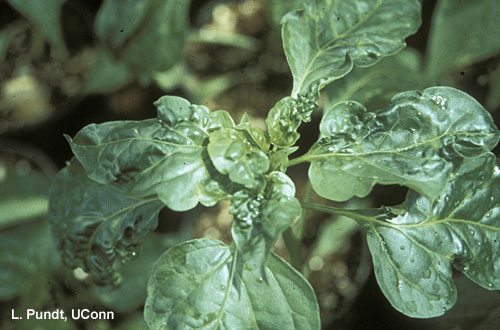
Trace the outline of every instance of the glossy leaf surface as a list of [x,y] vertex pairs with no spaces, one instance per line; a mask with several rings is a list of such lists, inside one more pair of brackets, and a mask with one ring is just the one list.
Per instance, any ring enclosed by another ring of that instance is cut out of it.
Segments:
[[284,329],[320,329],[319,312],[315,295],[311,287],[303,277],[288,264],[276,255],[272,255],[267,262],[265,270],[267,281],[263,280],[258,272],[248,265],[239,268],[241,260],[236,253],[219,241],[200,239],[180,244],[168,250],[157,262],[148,283],[148,296],[145,307],[145,319],[151,329],[276,329],[276,325]]
[[343,201],[355,196],[363,197],[367,195],[375,183],[405,185],[428,197],[434,197],[440,192],[452,172],[464,158],[472,158],[480,156],[493,148],[498,143],[499,135],[490,115],[478,102],[468,95],[455,89],[447,87],[436,87],[427,89],[421,93],[416,91],[401,93],[393,97],[390,107],[374,112],[368,112],[361,104],[354,102],[340,103],[328,109],[323,118],[320,127],[320,139],[302,159],[311,162],[309,176],[314,189],[323,197],[338,201]]
[[496,54],[500,53],[500,12],[500,7],[496,0],[480,0],[470,1],[440,0],[436,6],[432,23],[428,49],[427,64],[429,73],[437,75],[478,62]]
[[435,200],[431,200],[411,190],[404,204],[393,208],[383,208],[376,217],[365,217],[361,222],[368,231],[368,243],[372,254],[377,280],[384,293],[395,308],[410,316],[417,317],[432,317],[441,315],[454,305],[457,295],[456,288],[452,278],[452,265],[480,286],[490,290],[500,290],[500,207],[498,203],[500,196],[500,169],[498,161],[490,154],[482,157],[465,161],[456,174],[455,179],[447,184]]
[[309,92],[311,88],[316,89],[344,76],[352,69],[353,65],[360,66],[369,66],[377,62],[380,58],[397,53],[405,46],[404,39],[415,32],[420,24],[420,3],[416,0],[395,0],[391,1],[377,0],[358,0],[354,1],[334,0],[315,0],[306,2],[303,8],[289,13],[283,19],[282,35],[284,50],[294,78],[292,96]]
[[134,256],[140,240],[157,226],[157,219],[158,213],[163,206],[156,196],[150,196],[146,198],[138,198],[131,195],[116,185],[109,184],[103,185],[88,179],[79,163],[73,159],[72,163],[59,172],[51,189],[50,196],[49,215],[63,259],[66,265],[73,268],[80,267],[91,274],[96,282],[109,283],[116,283],[120,280],[116,268],[116,263],[120,261],[126,261]]
[[212,180],[207,165],[210,161],[206,152],[206,145],[208,141],[209,131],[232,123],[229,116],[219,112],[212,113],[204,106],[191,105],[188,101],[179,97],[165,96],[154,102],[158,109],[158,118],[139,121],[121,121],[87,125],[72,139],[67,137],[73,152],[85,169],[90,178],[102,184],[114,182],[125,186],[137,195],[149,195],[156,192],[161,200],[172,210],[182,211],[194,208],[199,201],[205,205],[214,205],[224,193],[219,190],[217,183]]
[[229,212],[235,216],[232,227],[232,235],[235,243],[242,257],[245,261],[250,262],[260,269],[263,266],[268,255],[274,245],[283,232],[297,220],[301,214],[301,205],[295,197],[295,187],[290,178],[281,172],[272,172],[266,176],[266,187],[263,193],[255,195],[246,191],[241,191],[237,192],[232,196],[231,205]]

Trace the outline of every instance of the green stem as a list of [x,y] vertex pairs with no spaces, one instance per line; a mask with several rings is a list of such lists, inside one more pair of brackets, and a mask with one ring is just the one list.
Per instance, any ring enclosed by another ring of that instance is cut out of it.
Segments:
[[376,218],[384,214],[384,210],[375,208],[364,209],[348,210],[325,205],[316,204],[303,202],[301,204],[303,208],[337,215],[345,216],[350,218],[356,221],[362,225],[371,224],[375,222],[382,223],[382,222]]
[[296,158],[290,160],[288,164],[289,167],[292,166],[300,164],[308,161],[308,155],[307,153],[303,155]]

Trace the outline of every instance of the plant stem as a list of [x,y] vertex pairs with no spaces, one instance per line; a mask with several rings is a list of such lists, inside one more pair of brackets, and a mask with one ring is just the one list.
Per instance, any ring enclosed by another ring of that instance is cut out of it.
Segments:
[[290,160],[288,164],[288,166],[292,166],[300,164],[308,161],[307,158],[307,153],[303,155],[296,158]]
[[364,225],[375,222],[379,222],[378,217],[384,214],[384,210],[375,208],[362,209],[352,210],[348,210],[325,205],[302,202],[301,204],[303,208],[318,211],[332,214],[345,216],[350,218],[356,221],[362,225]]

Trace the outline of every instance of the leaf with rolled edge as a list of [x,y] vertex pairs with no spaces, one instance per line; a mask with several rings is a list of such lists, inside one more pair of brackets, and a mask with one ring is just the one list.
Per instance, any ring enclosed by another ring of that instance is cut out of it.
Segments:
[[148,283],[148,295],[144,310],[145,319],[151,329],[258,329],[262,330],[273,329],[278,325],[280,329],[303,330],[320,329],[319,310],[313,289],[303,276],[287,263],[274,254],[267,261],[265,271],[267,281],[251,266],[243,262],[237,252],[217,240],[198,239],[182,243],[168,250],[156,263]]
[[137,246],[142,238],[157,227],[158,213],[164,205],[156,196],[150,196],[146,198],[136,198],[117,185],[111,184],[103,185],[88,179],[81,165],[74,158],[70,164],[59,172],[51,188],[49,207],[49,217],[65,264],[73,268],[80,267],[91,274],[97,283],[119,283],[120,279],[117,269],[119,262],[123,262],[135,255]]
[[269,160],[265,152],[250,143],[247,139],[243,131],[239,131],[233,128],[222,128],[210,134],[208,147],[207,148],[209,156],[215,167],[221,174],[228,175],[230,180],[234,182],[245,186],[250,189],[254,189],[260,187],[264,182],[264,174],[269,170]]
[[234,125],[228,114],[221,111],[211,112],[204,106],[193,105],[183,98],[172,96],[164,96],[154,103],[158,109],[158,118],[139,121],[119,121],[87,125],[72,139],[67,137],[73,152],[91,179],[103,184],[113,182],[121,184],[137,196],[149,195],[156,192],[161,200],[170,208],[177,211],[182,211],[194,208],[200,201],[203,205],[212,206],[226,194],[211,174],[211,163],[206,150],[210,132],[226,125]]
[[375,64],[380,58],[397,53],[405,46],[404,38],[416,32],[421,22],[420,13],[420,4],[418,0],[355,0],[351,1],[341,0],[315,0],[304,2],[303,8],[289,13],[283,18],[282,35],[284,50],[294,78],[292,96],[320,89],[327,84],[346,75],[355,66],[369,66]]
[[407,47],[396,55],[390,56],[383,59],[375,65],[367,68],[359,67],[354,68],[349,75],[328,85],[325,90],[328,99],[326,107],[344,101],[356,101],[363,104],[368,108],[377,108],[384,107],[391,99],[395,94],[413,89],[423,89],[435,85],[435,82],[422,73],[422,59],[420,54],[415,50]]
[[276,171],[268,174],[266,178],[266,188],[262,193],[254,194],[244,191],[240,191],[233,194],[229,211],[234,217],[232,228],[232,235],[236,246],[245,261],[252,263],[257,267],[263,269],[265,261],[269,253],[281,234],[297,220],[301,214],[301,207],[299,202],[295,197],[295,187],[292,180],[288,176],[281,172]]
[[449,181],[435,199],[431,200],[413,191],[409,192],[405,202],[400,206],[360,212],[347,211],[351,217],[358,220],[368,230],[368,244],[372,254],[376,278],[382,290],[395,309],[413,317],[435,317],[443,314],[455,304],[457,292],[452,276],[452,265],[484,289],[500,290],[500,203],[500,162],[490,153],[481,157],[465,160],[455,174],[453,180]]
[[449,87],[433,87],[420,92],[414,91],[397,94],[388,108],[369,113],[361,104],[354,102],[345,102],[337,104],[327,110],[320,125],[320,140],[300,159],[310,161],[309,177],[315,191],[323,197],[338,201],[344,201],[354,196],[363,197],[369,193],[374,184],[398,184],[407,186],[430,198],[436,196],[447,182],[448,177],[463,159],[477,157],[493,149],[499,140],[499,134],[489,113],[474,99],[465,93]]
[[238,130],[246,132],[250,138],[250,141],[260,148],[260,149],[268,153],[270,146],[270,142],[269,144],[268,138],[265,132],[261,129],[257,127],[251,127],[250,120],[248,114],[244,113],[239,123],[234,127]]

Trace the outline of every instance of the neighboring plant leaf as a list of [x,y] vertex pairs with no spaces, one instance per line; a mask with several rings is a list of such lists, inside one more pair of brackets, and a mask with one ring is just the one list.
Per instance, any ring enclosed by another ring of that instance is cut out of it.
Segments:
[[414,91],[397,94],[389,107],[375,112],[368,112],[361,104],[354,102],[342,102],[328,109],[322,120],[320,128],[321,133],[319,141],[313,146],[309,152],[300,158],[311,162],[309,176],[314,190],[323,197],[338,201],[344,201],[354,196],[365,197],[376,183],[405,185],[431,198],[437,195],[446,183],[453,170],[465,158],[477,157],[494,148],[499,139],[499,134],[489,113],[474,99],[465,93],[449,87],[433,87],[420,92]]
[[296,221],[301,216],[301,207],[299,202],[295,197],[295,187],[292,180],[282,172],[272,172],[266,176],[266,187],[264,193],[254,194],[244,191],[240,191],[233,194],[229,212],[235,216],[232,227],[232,235],[235,243],[244,260],[263,270],[264,264],[267,257],[272,248],[282,233]]
[[188,30],[188,14],[189,0],[177,1],[149,0],[141,0],[137,1],[131,0],[124,1],[112,0],[107,0],[97,15],[96,26],[97,33],[119,57],[129,64],[136,71],[151,74],[156,71],[165,71],[172,67],[180,58]]
[[296,96],[301,93],[314,92],[331,82],[344,76],[352,69],[353,65],[360,66],[371,66],[383,57],[397,53],[405,46],[404,38],[414,33],[420,25],[420,3],[416,0],[361,0],[355,1],[333,0],[315,0],[304,3],[303,8],[289,13],[283,18],[282,36],[284,50],[294,78],[292,96]]
[[251,189],[264,185],[264,174],[269,170],[269,161],[265,152],[254,146],[247,140],[244,133],[232,128],[223,128],[210,134],[210,141],[207,148],[209,156],[215,167],[221,174],[228,175],[230,180]]
[[209,132],[225,125],[234,125],[227,112],[211,112],[204,106],[192,105],[182,97],[164,96],[154,103],[158,109],[158,118],[139,121],[119,121],[88,125],[79,132],[73,140],[67,137],[73,152],[85,169],[90,178],[100,183],[119,183],[137,195],[149,195],[156,192],[161,200],[170,208],[177,211],[183,211],[193,208],[200,202],[205,205],[213,205],[225,195],[213,179],[210,171],[216,171],[208,167],[211,163],[206,150]]
[[285,1],[279,0],[270,0],[266,1],[273,23],[277,25],[281,24],[282,19],[287,13],[297,9],[301,8],[304,1],[298,0],[289,0]]
[[130,82],[133,78],[132,74],[125,63],[116,61],[111,53],[107,50],[103,48],[96,48],[96,58],[94,64],[85,78],[83,90],[86,93],[110,93],[116,91]]
[[500,106],[500,62],[495,69],[490,73],[488,78],[489,88],[487,97],[486,102],[488,109],[493,112],[497,110]]
[[43,34],[54,48],[56,52],[65,53],[65,46],[61,28],[60,19],[61,8],[65,0],[47,0],[43,1],[37,0],[8,0],[9,4],[11,5],[35,25],[35,28],[40,29]]
[[376,109],[386,106],[394,95],[401,92],[414,89],[422,89],[436,84],[421,73],[422,69],[421,57],[419,53],[415,50],[407,48],[396,55],[385,58],[375,65],[367,68],[357,67],[347,76],[330,84],[325,88],[328,98],[328,104],[333,105],[339,102],[351,100],[364,104],[368,109]]
[[452,265],[480,286],[489,290],[500,290],[500,208],[498,201],[500,194],[500,165],[492,153],[483,156],[465,160],[456,173],[454,180],[449,181],[435,199],[431,200],[413,191],[409,192],[405,201],[402,205],[394,207],[384,207],[378,210],[344,211],[364,225],[368,232],[368,244],[373,257],[376,278],[383,292],[394,307],[408,316],[425,318],[439,316],[443,314],[455,304],[457,292],[452,276]]
[[21,173],[10,167],[3,167],[0,162],[0,171],[5,170],[6,176],[3,180],[0,177],[0,229],[24,223],[38,218],[45,217],[48,211],[48,197],[50,185],[50,180],[39,172],[31,171],[28,173]]
[[308,282],[285,261],[273,254],[267,262],[265,270],[267,281],[263,280],[259,273],[247,264],[239,268],[241,260],[237,253],[220,242],[206,239],[199,239],[180,244],[168,250],[157,262],[148,283],[148,295],[144,312],[146,321],[151,329],[262,329],[276,329],[277,324],[282,329],[320,329],[319,311],[314,292]]
[[467,66],[499,53],[500,49],[500,8],[496,0],[480,0],[470,1],[440,0],[436,6],[431,27],[427,56],[427,71],[432,75],[437,76],[451,70]]
[[49,294],[44,291],[47,273],[56,267],[58,261],[54,257],[57,253],[51,237],[50,229],[47,223],[44,221],[2,230],[0,232],[0,302],[15,298],[22,294],[25,289],[35,284],[41,295]]
[[71,163],[59,172],[51,189],[50,194],[49,215],[65,264],[73,268],[80,267],[91,274],[97,283],[118,283],[120,278],[116,268],[119,261],[123,262],[135,256],[138,243],[144,236],[157,227],[158,213],[163,206],[156,196],[150,196],[146,198],[138,198],[131,195],[116,185],[109,184],[103,185],[88,179],[81,165],[74,158]]

